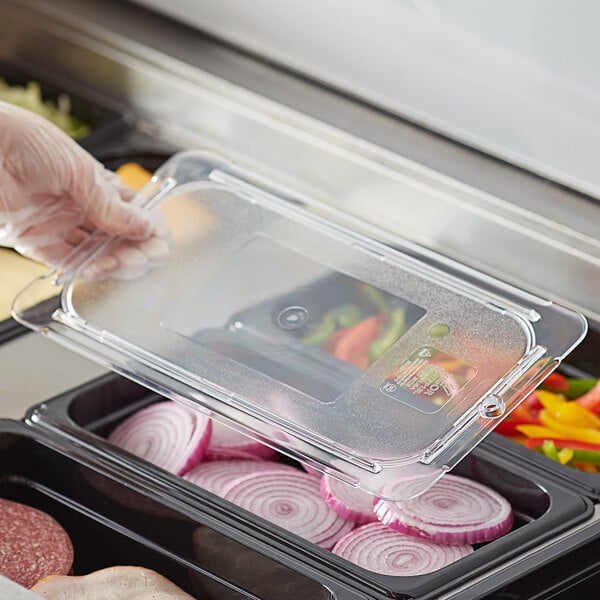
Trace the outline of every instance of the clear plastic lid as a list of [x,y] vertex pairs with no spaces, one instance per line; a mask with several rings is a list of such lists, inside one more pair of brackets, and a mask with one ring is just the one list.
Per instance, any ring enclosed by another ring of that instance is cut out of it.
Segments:
[[[258,187],[233,167],[200,152],[184,152],[171,157],[137,198],[147,208],[158,205],[173,232],[173,250],[167,263],[133,280],[87,281],[80,275],[87,264],[105,250],[108,239],[93,240],[61,271],[54,271],[32,283],[15,301],[15,318],[168,397],[212,413],[244,433],[261,439],[285,453],[376,495],[388,480],[399,477],[407,481],[401,498],[420,494],[451,468],[536,386],[584,336],[587,324],[581,315],[469,271],[438,257],[436,263],[449,268],[431,267],[431,254],[420,256],[417,248],[399,239],[393,248],[376,241],[341,225],[347,217],[310,201],[306,207]],[[33,306],[29,299],[43,287],[53,298]]]

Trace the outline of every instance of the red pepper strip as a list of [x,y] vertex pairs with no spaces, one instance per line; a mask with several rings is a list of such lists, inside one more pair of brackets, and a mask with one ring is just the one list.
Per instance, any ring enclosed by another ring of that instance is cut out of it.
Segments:
[[581,406],[593,412],[600,413],[600,380],[594,387],[585,394],[574,401]]
[[587,443],[576,440],[570,440],[554,438],[528,438],[525,442],[525,446],[530,449],[541,447],[545,441],[552,441],[557,448],[569,448],[575,450],[579,450],[600,452],[600,444]]
[[535,393],[531,393],[519,406],[517,406],[511,414],[512,419],[523,421],[519,424],[540,424],[539,418],[539,414],[543,406],[538,397]]
[[526,419],[516,418],[513,413],[499,423],[494,430],[495,432],[508,437],[513,437],[520,436],[522,433],[517,430],[517,426],[524,425],[540,425],[539,419]]
[[512,413],[495,427],[496,432],[506,436],[513,437],[522,435],[516,428],[521,425],[542,425],[539,418],[540,410],[544,407],[535,393],[531,393],[521,404],[514,409]]
[[569,384],[566,377],[559,373],[554,372],[549,375],[542,383],[542,387],[554,391],[567,391],[569,388]]
[[333,355],[337,344],[353,327],[346,327],[338,330],[327,339],[322,346],[323,350]]
[[362,369],[366,369],[370,365],[369,354],[369,349],[372,343],[383,334],[380,325],[385,319],[385,315],[380,314],[365,319],[354,326],[347,329],[344,335],[339,338],[335,346],[334,355],[338,359]]

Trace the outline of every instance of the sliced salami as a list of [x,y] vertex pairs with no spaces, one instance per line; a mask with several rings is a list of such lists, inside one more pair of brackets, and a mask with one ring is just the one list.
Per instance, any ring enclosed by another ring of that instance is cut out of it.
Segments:
[[16,502],[0,499],[0,574],[25,587],[29,588],[46,576],[57,574],[64,575],[70,572],[73,561],[73,546],[67,533],[54,518],[42,511]]

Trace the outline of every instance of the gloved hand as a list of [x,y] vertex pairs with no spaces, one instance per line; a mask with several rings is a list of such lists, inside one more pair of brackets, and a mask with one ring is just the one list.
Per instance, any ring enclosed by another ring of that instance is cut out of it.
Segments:
[[152,264],[165,261],[169,253],[169,232],[158,212],[151,214],[124,202],[134,197],[135,192],[121,184],[118,176],[109,171],[59,129],[43,118],[23,109],[0,102],[0,245],[11,246],[24,255],[53,266],[60,265],[71,251],[97,230],[119,235],[119,241],[112,244],[104,255],[87,268],[86,275],[96,279],[118,271],[125,276],[137,274]]

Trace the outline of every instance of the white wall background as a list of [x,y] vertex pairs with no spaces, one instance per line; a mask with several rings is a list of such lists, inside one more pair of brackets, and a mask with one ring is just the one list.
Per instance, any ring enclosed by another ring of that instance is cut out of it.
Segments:
[[596,0],[174,0],[135,0],[247,48],[375,102],[416,121],[600,197],[600,2]]

